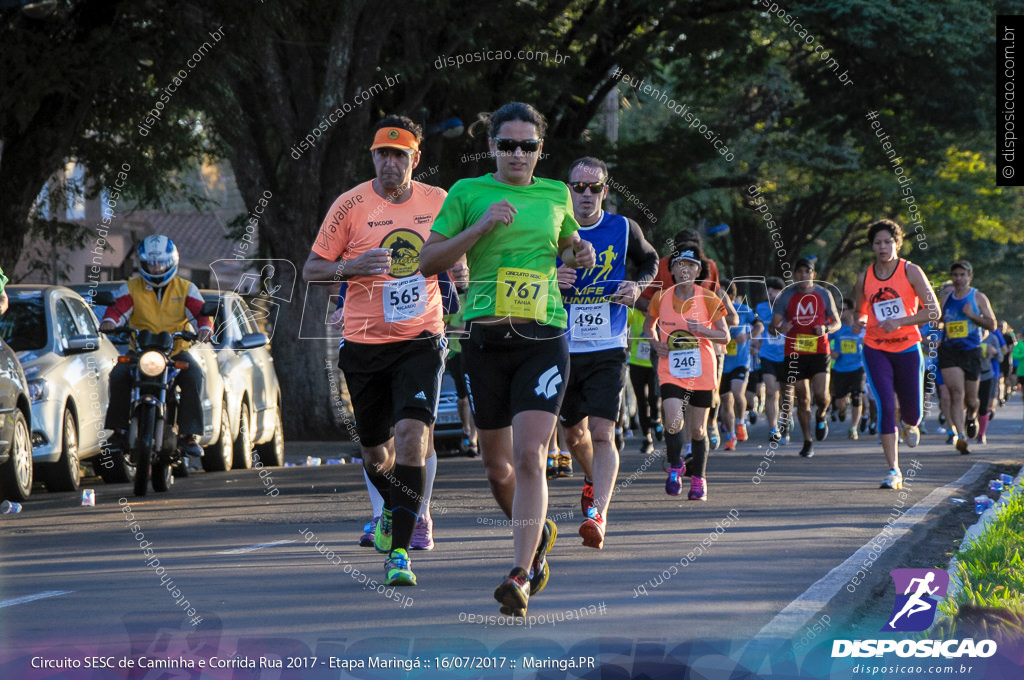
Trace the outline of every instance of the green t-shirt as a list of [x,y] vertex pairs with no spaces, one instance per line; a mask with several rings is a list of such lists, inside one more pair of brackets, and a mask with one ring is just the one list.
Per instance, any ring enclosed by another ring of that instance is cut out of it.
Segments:
[[524,318],[565,329],[567,318],[556,278],[556,262],[559,238],[570,237],[580,227],[575,220],[567,185],[554,180],[538,178],[529,186],[518,186],[501,183],[489,174],[481,177],[459,180],[453,185],[431,229],[447,238],[452,238],[478,221],[492,204],[507,199],[518,211],[511,225],[499,224],[477,241],[467,253],[470,278],[464,320],[487,316]]

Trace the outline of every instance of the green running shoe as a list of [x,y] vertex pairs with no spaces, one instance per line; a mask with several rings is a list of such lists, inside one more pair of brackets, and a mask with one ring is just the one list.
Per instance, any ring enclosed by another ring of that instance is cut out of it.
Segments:
[[417,582],[416,577],[410,567],[410,560],[405,549],[398,548],[391,551],[385,564],[386,578],[386,585],[393,586],[416,586]]
[[383,509],[382,513],[374,529],[374,546],[377,551],[383,553],[390,553],[392,544],[392,515],[391,511],[387,509]]

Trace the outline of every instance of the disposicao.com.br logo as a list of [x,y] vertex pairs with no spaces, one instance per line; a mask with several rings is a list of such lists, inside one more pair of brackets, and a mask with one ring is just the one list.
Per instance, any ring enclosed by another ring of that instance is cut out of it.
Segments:
[[[946,596],[949,584],[949,575],[945,570],[909,568],[892,570],[890,574],[894,582],[896,597],[891,616],[885,625],[880,630],[886,632],[919,632],[928,629],[934,621],[939,601]],[[993,656],[998,649],[994,640],[983,640],[976,642],[971,638],[962,640],[833,640],[832,658],[843,657],[879,657],[889,653],[894,653],[901,657],[987,658]]]

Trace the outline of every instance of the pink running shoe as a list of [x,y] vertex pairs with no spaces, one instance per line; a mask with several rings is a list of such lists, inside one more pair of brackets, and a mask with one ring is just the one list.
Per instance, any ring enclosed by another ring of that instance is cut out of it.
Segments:
[[691,487],[688,496],[688,500],[695,501],[707,501],[708,497],[708,493],[706,480],[702,477],[694,476],[691,479]]
[[417,550],[430,550],[434,548],[434,543],[432,539],[432,518],[428,517],[425,521],[421,516],[417,520],[410,543],[410,549]]

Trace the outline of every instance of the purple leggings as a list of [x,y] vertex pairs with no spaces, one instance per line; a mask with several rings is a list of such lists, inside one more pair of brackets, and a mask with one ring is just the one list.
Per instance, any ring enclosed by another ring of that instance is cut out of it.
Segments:
[[898,353],[884,351],[864,346],[864,359],[868,385],[877,404],[880,417],[878,434],[894,434],[897,429],[895,415],[896,401],[898,397],[903,422],[909,425],[918,425],[923,411],[923,392],[924,364],[920,342],[909,349]]

